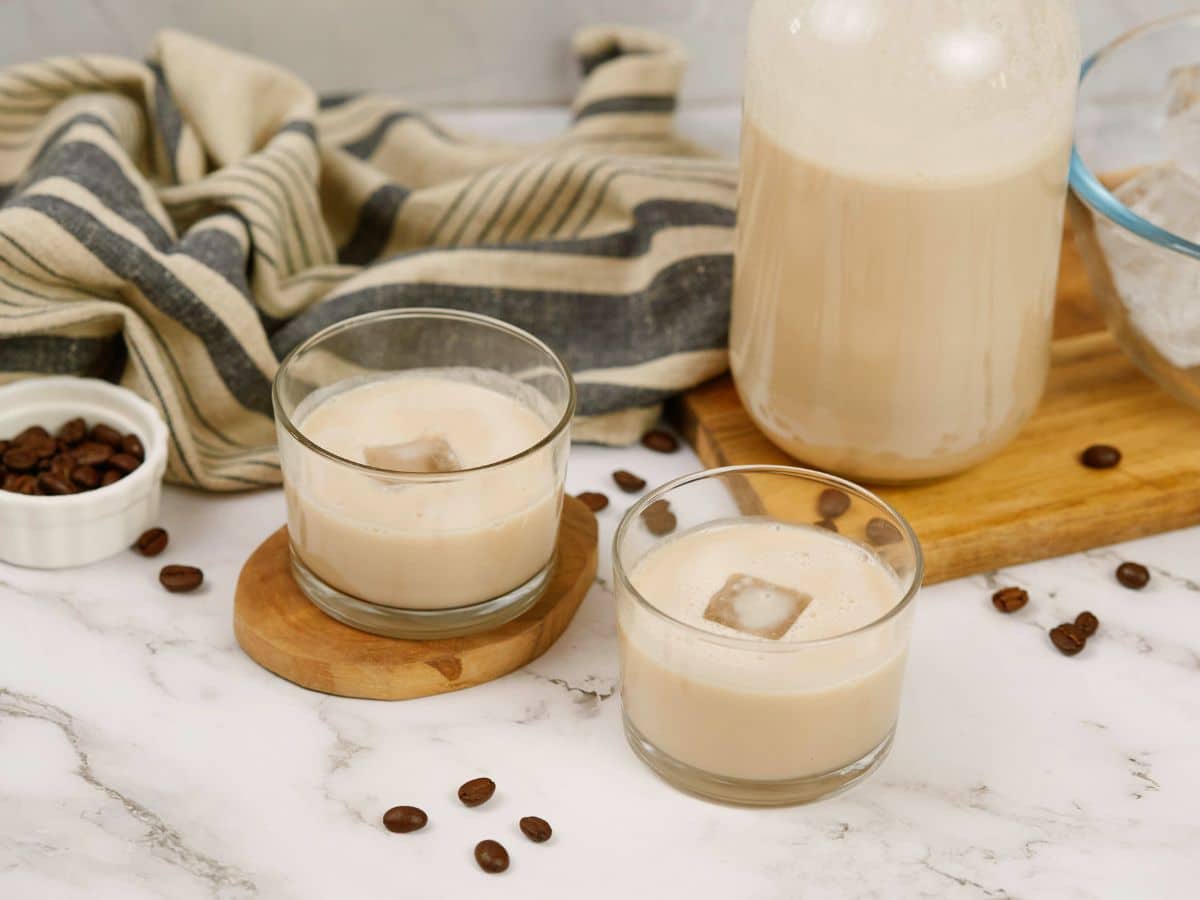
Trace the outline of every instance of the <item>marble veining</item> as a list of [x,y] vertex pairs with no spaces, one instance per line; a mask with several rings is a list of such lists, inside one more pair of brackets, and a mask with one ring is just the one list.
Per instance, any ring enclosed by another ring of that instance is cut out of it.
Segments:
[[[236,647],[230,623],[231,590],[243,555],[283,519],[278,493],[216,498],[171,489],[162,517],[173,542],[159,561],[128,555],[86,569],[56,573],[0,568],[0,895],[7,900],[146,898],[537,897],[631,896],[777,898],[1191,897],[1200,836],[1200,772],[1200,564],[1196,528],[928,588],[920,597],[901,722],[892,755],[870,781],[840,797],[811,807],[757,811],[712,805],[680,794],[656,779],[628,751],[621,731],[612,596],[602,573],[564,637],[543,658],[495,683],[443,697],[393,704],[322,696],[283,682],[251,663]],[[574,450],[568,488],[605,490],[614,504],[601,514],[601,573],[609,571],[609,540],[627,498],[608,483],[611,470],[625,467],[656,483],[699,466],[693,455],[581,447]],[[1101,629],[1078,658],[1063,658],[1049,645],[1046,630],[1086,608],[1101,618]],[[192,562],[206,569],[206,587],[195,595],[169,595],[156,586],[155,573],[163,562]],[[509,873],[491,880],[474,868],[470,848],[486,836],[505,842],[514,860]],[[388,835],[378,823],[383,810],[410,802],[428,811],[432,823],[418,835]],[[500,784],[492,803],[468,811],[453,797],[458,783],[483,773]],[[1154,579],[1142,593],[1120,588],[1111,573],[1126,558],[1150,565]],[[1030,605],[1007,617],[992,609],[989,593],[1007,583],[1030,590]],[[529,813],[551,820],[556,837],[544,846],[525,842],[515,823]]]
[[[199,900],[367,898],[736,898],[746,900],[877,898],[1192,898],[1200,841],[1200,527],[927,588],[919,598],[900,725],[890,758],[868,782],[838,798],[809,807],[759,811],[711,805],[673,791],[635,760],[622,737],[610,564],[612,531],[632,498],[612,486],[610,472],[625,467],[655,484],[701,467],[693,454],[577,447],[572,453],[568,490],[603,490],[614,502],[601,514],[600,573],[571,626],[551,650],[521,671],[470,691],[398,704],[320,696],[275,678],[240,653],[232,632],[230,598],[246,554],[284,521],[280,492],[221,498],[168,489],[161,518],[172,544],[157,561],[127,554],[78,571],[42,572],[0,566],[0,897],[4,900]],[[501,135],[550,133],[566,120],[563,111],[512,113],[457,113],[457,124]],[[1064,658],[1051,647],[1046,630],[1088,608],[1102,628],[1078,657]],[[736,109],[684,110],[682,127],[727,149],[736,145]],[[199,564],[206,572],[205,588],[190,595],[167,595],[156,582],[160,564]],[[427,810],[431,825],[416,835],[390,835],[379,824],[383,810],[402,802]],[[491,836],[509,847],[513,868],[498,878],[481,874],[470,856],[474,843]],[[454,796],[458,784],[481,774],[496,779],[499,793],[484,807],[465,810]],[[991,591],[1011,583],[1030,591],[1030,605],[1007,617],[991,608]],[[1119,561],[1147,564],[1154,578],[1143,592],[1126,591],[1112,577]],[[556,836],[544,846],[526,842],[515,823],[530,813],[550,820]]]

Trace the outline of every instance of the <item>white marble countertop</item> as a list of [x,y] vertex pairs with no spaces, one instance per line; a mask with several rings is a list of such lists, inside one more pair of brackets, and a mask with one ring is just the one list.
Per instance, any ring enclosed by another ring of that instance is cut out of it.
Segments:
[[[452,695],[399,703],[347,700],[307,692],[267,673],[239,652],[231,628],[232,590],[246,554],[284,520],[281,492],[217,497],[169,489],[160,520],[171,533],[170,550],[156,561],[130,554],[78,571],[38,572],[0,566],[0,896],[5,900],[219,898],[716,898],[1194,898],[1200,831],[1200,528],[928,588],[920,597],[899,729],[891,756],[871,779],[841,797],[809,807],[754,811],[709,804],[674,791],[644,768],[626,747],[620,721],[608,544],[627,498],[611,486],[610,471],[625,467],[656,483],[700,467],[693,454],[579,447],[572,453],[569,490],[603,489],[615,501],[601,519],[601,575],[565,636],[541,660],[497,682]],[[1083,654],[1066,659],[1051,647],[1045,631],[1087,608],[1103,623]],[[167,595],[156,583],[157,568],[168,561],[203,566],[206,586],[192,595]],[[427,809],[432,825],[412,836],[390,835],[378,823],[384,809],[405,802]],[[513,867],[501,877],[484,876],[474,864],[471,847],[486,836],[500,840],[512,853]],[[483,773],[499,783],[496,799],[478,810],[463,809],[453,795],[460,782]],[[1005,618],[993,610],[988,597],[996,584],[1021,584],[1033,597],[1027,609]],[[733,112],[685,117],[690,129],[731,148]],[[1139,594],[1119,587],[1111,573],[1126,558],[1151,566],[1153,582]],[[528,813],[548,818],[556,832],[550,844],[530,845],[514,824]],[[563,121],[558,112],[520,118],[530,134]],[[507,134],[512,118],[458,117]]]

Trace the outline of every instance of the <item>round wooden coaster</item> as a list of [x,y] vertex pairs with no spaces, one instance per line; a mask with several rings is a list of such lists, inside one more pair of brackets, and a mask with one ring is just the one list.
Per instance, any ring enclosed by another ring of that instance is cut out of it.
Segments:
[[488,632],[459,638],[417,641],[391,639],[358,631],[325,615],[301,593],[291,574],[286,526],[280,529],[255,550],[241,570],[235,595],[234,628],[238,643],[251,658],[273,673],[304,687],[331,694],[358,698],[400,700],[445,693],[487,682],[521,667],[544,653],[565,630],[594,580],[597,564],[597,525],[594,515],[579,501],[566,496],[557,548],[557,565],[545,595],[520,617]]

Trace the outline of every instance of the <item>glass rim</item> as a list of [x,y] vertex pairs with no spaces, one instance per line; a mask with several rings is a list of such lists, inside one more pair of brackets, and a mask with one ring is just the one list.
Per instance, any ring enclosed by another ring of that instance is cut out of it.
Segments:
[[[676,478],[650,491],[626,511],[614,534],[612,549],[614,576],[618,586],[629,594],[637,604],[661,620],[711,642],[750,652],[789,652],[805,647],[828,646],[876,629],[896,617],[911,604],[923,585],[924,571],[923,551],[919,539],[908,521],[893,506],[862,486],[837,476],[811,469],[783,465],[749,464],[706,469]],[[838,488],[875,504],[899,524],[901,532],[913,548],[915,564],[910,583],[900,599],[882,615],[855,629],[835,635],[815,639],[765,640],[757,638],[717,634],[664,612],[639,592],[631,582],[621,556],[620,545],[629,528],[650,505],[676,489],[696,482],[736,474],[764,474],[800,478]]]
[[[1123,203],[1106,187],[1083,159],[1076,141],[1072,147],[1069,180],[1072,190],[1089,207],[1119,226],[1141,238],[1166,249],[1200,259],[1200,245],[1189,240],[1140,216]],[[1142,25],[1125,32],[1088,57],[1081,68],[1080,85],[1084,84],[1093,68],[1128,45],[1150,34],[1169,29],[1184,23],[1200,27],[1200,12],[1191,11],[1174,14]]]
[[[577,403],[577,388],[572,373],[561,356],[540,339],[525,330],[493,317],[473,312],[437,307],[411,307],[376,311],[347,318],[331,324],[312,335],[288,353],[280,363],[272,383],[272,398],[276,417],[291,436],[304,447],[330,461],[370,476],[396,482],[444,483],[458,480],[464,476],[501,468],[523,460],[550,445],[568,428],[574,416]],[[535,443],[510,456],[483,465],[447,472],[415,473],[381,468],[344,457],[316,443],[305,435],[284,408],[280,398],[281,382],[295,358],[319,343],[344,331],[383,320],[422,318],[452,320],[484,326],[520,339],[545,354],[565,380],[568,394],[564,410],[558,421]]]

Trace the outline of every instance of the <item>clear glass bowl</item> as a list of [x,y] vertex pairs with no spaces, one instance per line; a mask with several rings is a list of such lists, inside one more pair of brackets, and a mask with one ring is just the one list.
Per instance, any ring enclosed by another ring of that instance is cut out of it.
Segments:
[[[1119,345],[1144,372],[1185,404],[1200,409],[1200,13],[1188,13],[1157,21],[1127,33],[1089,58],[1084,64],[1080,88],[1076,143],[1072,161],[1070,210],[1078,245],[1107,323]],[[1195,98],[1195,113],[1189,121],[1168,117],[1168,107]],[[1194,147],[1194,154],[1179,153],[1181,142]]]

